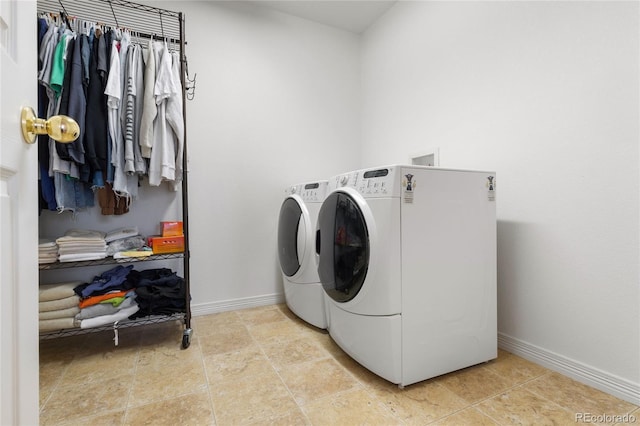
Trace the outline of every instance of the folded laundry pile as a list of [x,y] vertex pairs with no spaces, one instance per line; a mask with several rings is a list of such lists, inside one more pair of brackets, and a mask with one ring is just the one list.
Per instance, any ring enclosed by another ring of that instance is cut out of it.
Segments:
[[39,256],[38,258],[39,264],[43,264],[54,263],[58,260],[58,247],[55,241],[50,239],[43,239],[45,238],[39,240],[39,244],[38,248],[39,252]]
[[169,269],[163,268],[140,271],[133,270],[133,266],[118,265],[94,277],[92,281],[87,283],[76,281],[66,283],[40,286],[39,300],[40,322],[40,331],[55,331],[78,327],[83,329],[113,324],[117,321],[139,318],[154,315],[168,315],[185,312],[186,304],[184,279]]
[[54,331],[78,327],[74,318],[80,311],[78,304],[80,299],[73,289],[81,282],[76,281],[72,282],[46,285],[39,286],[39,331]]
[[136,296],[127,277],[132,270],[133,266],[123,266],[119,265],[104,272],[100,275],[95,277],[90,283],[84,283],[76,286],[73,290],[81,299],[79,303],[80,310],[75,317],[81,328],[90,328],[109,324],[126,319],[137,312],[139,308],[135,300]]
[[104,259],[107,256],[106,251],[107,247],[105,239],[105,233],[100,231],[90,230],[83,230],[73,229],[66,232],[64,236],[55,240],[58,245],[59,261],[64,262]]

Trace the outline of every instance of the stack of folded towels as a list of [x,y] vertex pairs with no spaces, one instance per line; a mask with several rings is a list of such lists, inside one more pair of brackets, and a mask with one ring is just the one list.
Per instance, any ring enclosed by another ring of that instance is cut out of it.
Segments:
[[39,239],[39,264],[56,263],[58,256],[58,247],[55,241],[48,239]]
[[64,236],[57,239],[59,258],[59,262],[67,262],[102,259],[107,256],[106,251],[107,247],[105,239],[105,233],[100,231],[88,230],[80,230],[74,229],[66,232]]
[[72,328],[76,327],[75,316],[80,312],[79,305],[80,298],[76,294],[73,289],[82,283],[78,281],[65,283],[45,285],[39,286],[39,331],[54,331]]

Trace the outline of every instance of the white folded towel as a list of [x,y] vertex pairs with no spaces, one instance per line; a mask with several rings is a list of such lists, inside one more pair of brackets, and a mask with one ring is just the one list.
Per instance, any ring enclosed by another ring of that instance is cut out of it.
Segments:
[[135,236],[139,234],[138,228],[135,225],[130,227],[126,227],[113,230],[108,232],[105,237],[105,241],[108,243],[113,241],[130,237]]

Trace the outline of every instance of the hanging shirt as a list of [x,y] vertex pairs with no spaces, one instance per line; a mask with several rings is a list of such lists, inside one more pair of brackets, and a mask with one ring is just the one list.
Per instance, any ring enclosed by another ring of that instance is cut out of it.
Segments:
[[145,174],[147,170],[145,161],[142,156],[139,142],[140,134],[140,127],[142,112],[144,87],[143,76],[144,70],[142,52],[141,46],[134,45],[129,48],[127,57],[126,78],[126,106],[124,109],[124,121],[125,157],[125,171],[129,174]]
[[115,39],[112,44],[109,74],[105,91],[105,95],[107,95],[109,133],[112,141],[112,164],[114,167],[114,173],[113,190],[117,196],[125,198],[124,202],[129,203],[132,198],[136,198],[138,194],[138,177],[129,175],[125,171],[125,146],[120,117],[121,97],[122,67],[120,61],[120,53],[118,49],[119,43]]
[[144,95],[143,109],[140,127],[140,138],[139,142],[141,149],[142,156],[145,158],[151,158],[151,151],[153,144],[153,124],[157,114],[157,109],[154,94],[154,88],[156,77],[156,63],[157,53],[154,47],[155,43],[150,39],[144,62],[145,61],[144,84]]
[[172,79],[177,91],[172,94],[167,101],[166,116],[167,121],[175,135],[176,144],[175,161],[175,178],[172,184],[172,188],[175,192],[181,185],[183,177],[184,132],[183,100],[182,96],[183,92],[180,75],[180,57],[177,51],[171,54],[172,62]]
[[70,66],[71,70],[68,115],[76,121],[80,127],[80,131],[78,139],[69,145],[69,154],[76,163],[81,164],[85,164],[84,153],[84,148],[83,144],[85,128],[86,100],[85,89],[83,83],[83,76],[84,72],[82,60],[82,53],[83,47],[87,42],[87,36],[82,37],[77,37],[75,43]]
[[154,91],[157,108],[157,116],[154,122],[154,136],[153,145],[149,167],[149,184],[153,186],[159,186],[162,180],[175,181],[175,155],[176,137],[169,127],[166,118],[166,107],[168,99],[178,91],[172,79],[171,62],[171,55],[167,47],[166,43],[156,43],[155,49],[158,53],[158,69]]
[[84,141],[86,159],[89,163],[91,167],[92,182],[95,187],[103,187],[104,183],[102,173],[106,173],[107,143],[107,132],[108,134],[106,104],[104,92],[104,84],[103,75],[98,67],[98,59],[100,55],[100,45],[104,35],[97,31],[95,37],[90,57],[89,78],[89,82],[87,92],[87,97],[86,122],[91,124],[85,128],[85,143]]

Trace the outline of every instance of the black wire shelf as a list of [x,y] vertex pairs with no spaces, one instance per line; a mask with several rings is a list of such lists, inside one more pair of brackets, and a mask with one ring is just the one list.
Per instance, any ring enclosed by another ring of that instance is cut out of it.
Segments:
[[114,323],[96,327],[81,329],[83,328],[74,328],[46,331],[40,331],[39,336],[40,340],[45,340],[78,335],[107,331],[115,331],[128,328],[146,325],[157,324],[173,321],[180,321],[184,322],[186,319],[186,313],[177,313],[175,314],[162,316],[162,315],[143,317],[131,320],[122,320]]
[[71,262],[59,262],[44,264],[39,264],[39,270],[50,270],[72,268],[116,264],[155,261],[160,260],[184,258],[184,253],[168,253],[166,254],[156,254],[145,257],[136,257],[119,259],[115,259],[112,257],[108,257],[103,259]]

